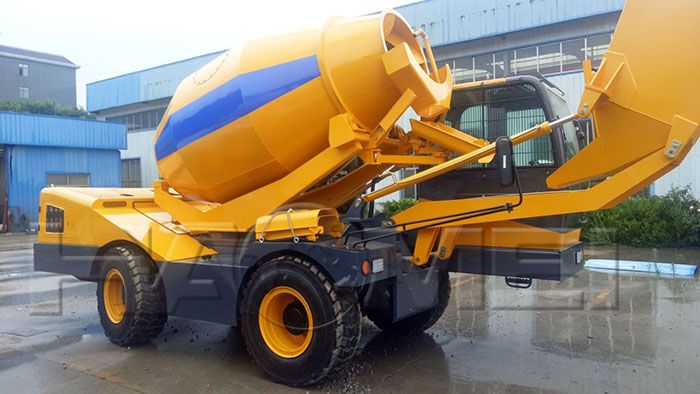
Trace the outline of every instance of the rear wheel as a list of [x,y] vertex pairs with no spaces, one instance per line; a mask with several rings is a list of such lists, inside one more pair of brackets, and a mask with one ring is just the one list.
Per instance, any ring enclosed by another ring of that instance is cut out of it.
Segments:
[[252,275],[247,284],[242,302],[241,320],[242,331],[248,351],[262,369],[276,381],[293,386],[308,385],[318,381],[338,368],[354,354],[360,335],[360,312],[355,290],[335,287],[323,272],[310,262],[291,256],[282,256],[266,263]]
[[101,280],[97,287],[98,311],[105,334],[112,342],[120,346],[129,346],[147,342],[158,335],[162,330],[167,320],[167,315],[165,294],[162,282],[158,277],[156,264],[146,254],[135,248],[120,246],[109,250],[101,259]]
[[[365,307],[365,311],[368,318],[380,329],[387,332],[403,335],[409,335],[422,332],[433,326],[442,316],[449,303],[451,290],[448,271],[441,270],[437,272],[438,278],[438,288],[437,301],[436,305],[428,309],[397,321],[393,321],[393,300],[388,300],[379,308],[371,308]],[[385,291],[385,294],[390,297],[391,291]]]

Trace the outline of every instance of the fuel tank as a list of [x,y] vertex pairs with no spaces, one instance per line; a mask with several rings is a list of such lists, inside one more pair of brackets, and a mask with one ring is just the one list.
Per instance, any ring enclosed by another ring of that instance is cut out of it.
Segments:
[[239,49],[231,49],[183,80],[177,89],[156,134],[155,153],[161,176],[178,192],[191,198],[215,202],[226,202],[282,178],[329,146],[329,120],[338,114],[348,113],[353,121],[364,129],[373,130],[403,92],[387,71],[381,56],[393,48],[405,45],[410,56],[428,73],[423,49],[407,22],[395,11],[386,11],[380,14],[358,18],[333,18],[323,28],[251,41]]

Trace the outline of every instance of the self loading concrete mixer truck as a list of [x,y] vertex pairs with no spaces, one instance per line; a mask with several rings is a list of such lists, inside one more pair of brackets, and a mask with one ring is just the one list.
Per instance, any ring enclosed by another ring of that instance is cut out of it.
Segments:
[[[181,82],[158,128],[154,148],[160,175],[151,188],[45,188],[40,195],[40,229],[34,251],[34,268],[97,282],[98,313],[107,338],[121,347],[146,342],[160,334],[169,315],[239,326],[249,353],[272,379],[290,385],[308,385],[339,369],[356,351],[364,315],[382,330],[402,335],[422,332],[439,320],[450,300],[449,272],[502,276],[510,286],[527,287],[535,280],[565,280],[583,268],[579,230],[562,230],[562,215],[611,208],[679,165],[698,138],[700,117],[700,50],[700,5],[694,0],[659,1],[628,0],[609,48],[597,70],[584,61],[585,87],[578,109],[571,115],[561,94],[542,77],[524,75],[455,85],[450,67],[437,65],[426,34],[415,30],[394,10],[361,18],[332,18],[320,29],[252,41],[241,48],[229,50]],[[374,214],[374,201],[411,186],[416,187],[419,203],[391,217]],[[582,138],[575,124],[589,118],[595,130],[590,140]],[[407,128],[396,124],[409,108],[416,114]],[[416,172],[401,179],[395,173],[406,167]]]

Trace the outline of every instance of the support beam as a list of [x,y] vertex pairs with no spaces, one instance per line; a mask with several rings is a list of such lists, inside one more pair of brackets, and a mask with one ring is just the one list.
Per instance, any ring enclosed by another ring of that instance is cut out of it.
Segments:
[[[389,186],[369,194],[363,198],[367,201],[372,201],[390,194],[451,171],[470,163],[476,162],[481,159],[495,154],[495,142],[453,159],[420,172],[412,176],[403,179]],[[562,124],[573,120],[573,116],[571,116],[552,123],[546,122],[510,137],[514,145],[528,141],[543,135],[551,133],[552,128]]]

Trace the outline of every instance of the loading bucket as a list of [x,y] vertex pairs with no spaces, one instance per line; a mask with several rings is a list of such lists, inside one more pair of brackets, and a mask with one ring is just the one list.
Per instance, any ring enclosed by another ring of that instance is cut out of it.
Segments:
[[589,75],[579,109],[580,116],[592,115],[596,137],[591,143],[548,178],[547,183],[552,188],[560,188],[609,176],[660,150],[665,150],[669,161],[685,155],[692,146],[700,118],[700,79],[697,72],[700,59],[697,41],[700,37],[700,2],[693,0],[656,1],[628,0],[623,11],[609,48],[597,72]]

